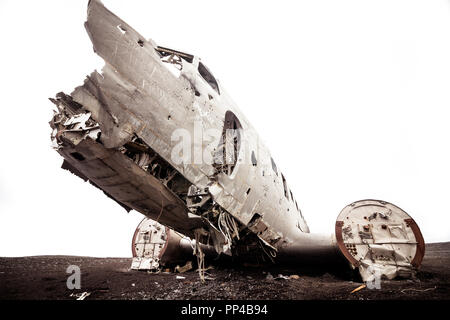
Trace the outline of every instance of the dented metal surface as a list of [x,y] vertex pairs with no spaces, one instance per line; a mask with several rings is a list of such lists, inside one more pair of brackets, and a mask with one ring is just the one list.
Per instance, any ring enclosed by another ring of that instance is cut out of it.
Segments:
[[[159,46],[152,40],[147,40],[122,20],[105,8],[99,0],[90,0],[88,7],[88,16],[85,26],[97,54],[104,59],[105,65],[100,73],[95,71],[69,95],[60,92],[52,102],[58,107],[51,122],[53,147],[65,158],[63,167],[98,187],[128,210],[132,209],[201,243],[215,248],[216,252],[234,256],[255,254],[265,261],[314,257],[340,257],[342,253],[353,265],[356,258],[341,247],[340,236],[355,232],[351,226],[341,226],[341,233],[334,235],[312,235],[285,178],[276,165],[270,153],[248,121],[228,95],[220,83],[197,56]],[[178,157],[179,140],[173,138],[175,132],[181,132],[192,138],[188,144],[190,157]],[[404,261],[404,268],[416,268],[421,262],[414,264],[408,260],[397,258],[396,262]],[[209,132],[214,142],[196,138],[199,132]],[[371,264],[365,256],[360,258],[360,265]],[[400,232],[393,224],[389,230],[396,236]],[[359,240],[366,241],[366,231],[362,229]],[[380,268],[388,268],[385,262],[376,262]],[[366,269],[360,269],[363,278]],[[203,161],[204,156],[212,161]],[[351,217],[357,221],[360,216]],[[373,245],[371,251],[378,249]]]
[[406,212],[394,205],[383,201],[373,200],[363,200],[351,204],[342,210],[336,222],[336,235],[339,247],[354,267],[357,267],[364,281],[372,281],[377,277],[384,277],[391,280],[397,276],[406,277],[413,277],[423,258],[425,244],[415,222]]

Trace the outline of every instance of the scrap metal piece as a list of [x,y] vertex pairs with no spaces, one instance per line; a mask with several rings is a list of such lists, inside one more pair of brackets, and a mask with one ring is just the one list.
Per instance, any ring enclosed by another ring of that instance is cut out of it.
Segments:
[[179,273],[183,273],[188,271],[192,269],[193,268],[192,261],[188,261],[185,265],[180,267],[181,266],[177,266],[175,269],[175,271]]
[[364,284],[356,288],[350,292],[352,294],[361,290],[365,288],[366,288],[366,284]]

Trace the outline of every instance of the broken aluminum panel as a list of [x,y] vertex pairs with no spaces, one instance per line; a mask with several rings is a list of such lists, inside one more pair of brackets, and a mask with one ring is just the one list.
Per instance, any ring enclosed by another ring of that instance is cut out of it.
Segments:
[[[133,209],[205,245],[213,246],[217,252],[239,256],[260,255],[268,261],[296,256],[301,260],[316,257],[330,257],[341,251],[347,258],[351,255],[345,247],[342,231],[350,226],[338,226],[336,236],[323,236],[311,234],[286,179],[276,165],[269,151],[252,126],[219,82],[197,56],[159,46],[152,40],[147,40],[130,26],[103,6],[100,0],[90,0],[88,6],[86,28],[96,53],[105,60],[105,65],[100,72],[95,71],[69,95],[61,93],[51,100],[57,108],[51,121],[53,146],[65,159],[63,167],[95,185],[128,210]],[[188,143],[194,157],[175,159],[173,153],[179,145],[173,138],[173,133],[181,130],[193,139]],[[400,254],[395,259],[398,273],[408,266],[408,248],[400,244],[393,247]],[[386,245],[373,243],[367,252],[375,252],[380,256],[385,256]],[[194,139],[199,132],[210,132],[215,143],[212,149],[210,141]],[[360,264],[388,265],[360,256]],[[399,238],[402,231],[393,224],[388,230]],[[343,224],[359,220],[359,216],[350,215],[348,220],[338,220]],[[210,156],[214,161],[210,162],[195,158],[197,154]],[[411,260],[411,268],[418,268],[421,258]],[[418,230],[416,223],[410,225],[410,229]],[[362,266],[361,273],[367,272]]]
[[[133,236],[132,243],[132,251],[133,257],[131,269],[138,270],[157,270],[163,266],[173,266],[177,264],[183,264],[194,259],[195,241],[151,219],[144,218],[137,227]],[[213,259],[219,257],[214,248],[200,244],[203,252],[208,259]]]
[[394,205],[383,201],[375,200],[361,200],[353,203],[344,208],[339,215],[336,222],[336,235],[338,246],[344,255],[354,267],[359,268],[363,281],[373,281],[377,277],[384,277],[391,280],[397,276],[406,277],[413,277],[423,258],[425,249],[424,240],[416,223],[406,212]]
[[[96,121],[92,119],[91,115],[69,97],[61,93],[53,101],[59,110],[50,123],[53,129],[52,136],[52,141],[56,149],[65,159],[63,168],[67,169],[101,189],[109,196],[126,208],[136,210],[151,218],[156,219],[167,225],[175,225],[182,232],[187,235],[192,234],[192,229],[203,225],[198,217],[189,218],[187,209],[182,201],[158,179],[152,175],[148,174],[134,161],[127,156],[124,149],[107,149],[99,141],[100,132]],[[72,119],[85,119],[84,124],[89,121],[89,125],[82,127],[80,122]]]

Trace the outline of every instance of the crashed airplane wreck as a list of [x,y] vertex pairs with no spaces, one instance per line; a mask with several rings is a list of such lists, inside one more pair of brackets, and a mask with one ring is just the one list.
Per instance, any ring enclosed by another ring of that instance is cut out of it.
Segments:
[[315,260],[324,263],[344,261],[359,272],[364,282],[379,276],[391,279],[397,276],[412,277],[420,266],[424,253],[424,240],[416,223],[405,211],[385,201],[365,200],[354,202],[343,209],[337,218],[334,234],[324,235],[311,233],[283,174],[249,122],[228,95],[220,83],[197,56],[159,46],[152,40],[146,39],[96,0],[90,0],[88,6],[86,28],[95,52],[106,62],[101,72],[95,71],[69,95],[61,93],[50,99],[56,106],[51,125],[53,146],[64,159],[62,167],[100,189],[128,211],[134,209],[146,217],[138,227],[133,238],[133,269],[154,269],[169,262],[180,262],[187,256],[196,254],[200,270],[205,256],[224,256],[261,263],[282,263],[288,261],[300,264]]

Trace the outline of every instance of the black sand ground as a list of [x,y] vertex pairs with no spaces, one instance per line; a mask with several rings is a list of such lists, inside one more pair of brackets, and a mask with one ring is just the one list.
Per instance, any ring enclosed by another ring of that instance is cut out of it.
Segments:
[[[427,244],[425,258],[416,279],[402,280],[383,280],[380,289],[364,289],[352,294],[351,291],[361,285],[357,278],[350,273],[333,270],[323,270],[303,268],[273,268],[267,269],[243,267],[236,268],[226,267],[216,267],[208,271],[214,279],[201,283],[196,271],[189,271],[183,274],[173,273],[152,274],[129,270],[131,258],[100,258],[65,256],[43,256],[12,258],[0,258],[0,300],[21,299],[66,299],[73,300],[83,292],[91,293],[86,299],[193,299],[197,300],[212,299],[338,299],[376,300],[381,299],[450,299],[450,242]],[[69,290],[66,285],[68,275],[65,271],[69,265],[78,265],[81,269],[81,290]],[[280,274],[285,276],[298,275],[298,279],[270,279],[269,273],[275,278]],[[179,275],[186,279],[176,279]]]

